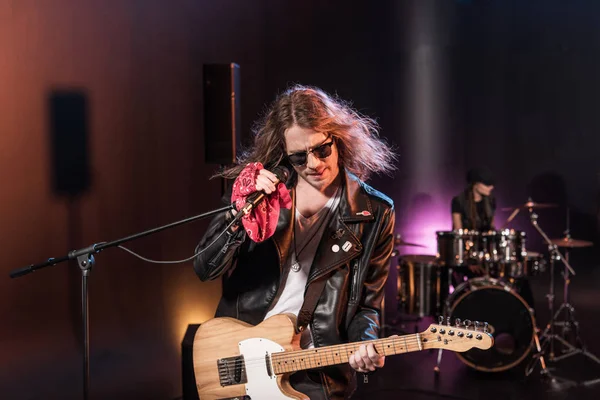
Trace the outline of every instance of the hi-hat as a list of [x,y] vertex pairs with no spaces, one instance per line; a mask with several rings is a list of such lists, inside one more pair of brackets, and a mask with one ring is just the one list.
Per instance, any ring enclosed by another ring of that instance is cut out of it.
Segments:
[[507,207],[501,208],[501,211],[512,211],[518,208],[519,209],[536,209],[555,208],[559,206],[557,204],[549,203],[538,203],[531,201],[529,201],[521,205],[513,207]]
[[588,241],[573,239],[569,237],[562,237],[564,238],[556,239],[550,239],[551,242],[559,247],[572,248],[576,248],[589,247],[594,246],[592,242]]

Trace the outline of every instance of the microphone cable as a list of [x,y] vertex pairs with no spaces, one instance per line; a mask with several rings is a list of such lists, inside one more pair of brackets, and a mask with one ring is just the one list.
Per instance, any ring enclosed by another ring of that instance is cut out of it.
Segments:
[[233,219],[226,227],[210,244],[200,251],[194,253],[194,255],[185,259],[181,260],[174,260],[170,261],[160,260],[155,260],[147,258],[121,245],[116,246],[125,251],[142,260],[150,263],[161,264],[176,264],[188,262],[192,260],[213,246],[237,221],[236,219]]

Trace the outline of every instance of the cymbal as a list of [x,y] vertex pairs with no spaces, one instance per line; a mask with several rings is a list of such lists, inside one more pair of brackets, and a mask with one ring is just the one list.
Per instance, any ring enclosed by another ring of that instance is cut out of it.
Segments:
[[522,209],[536,209],[555,208],[559,206],[557,204],[549,203],[538,203],[531,201],[529,201],[521,205],[513,207],[507,207],[501,208],[501,211],[512,211],[517,208]]
[[574,248],[590,247],[593,246],[593,242],[580,240],[564,237],[565,238],[555,239],[550,239],[551,242],[559,247]]
[[403,239],[399,238],[395,238],[394,242],[395,246],[405,246],[420,247],[424,248],[427,246],[423,245],[414,243],[405,242]]

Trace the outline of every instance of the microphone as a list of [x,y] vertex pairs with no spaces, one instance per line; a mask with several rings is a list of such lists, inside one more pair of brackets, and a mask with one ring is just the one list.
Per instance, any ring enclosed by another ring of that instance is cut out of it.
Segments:
[[[263,191],[259,191],[249,195],[246,200],[246,203],[242,209],[238,213],[234,219],[238,220],[244,215],[246,215],[251,212],[252,209],[264,199],[268,195]],[[270,170],[276,175],[277,181],[273,183],[277,186],[281,182],[287,182],[288,177],[290,172],[287,166],[279,165]]]

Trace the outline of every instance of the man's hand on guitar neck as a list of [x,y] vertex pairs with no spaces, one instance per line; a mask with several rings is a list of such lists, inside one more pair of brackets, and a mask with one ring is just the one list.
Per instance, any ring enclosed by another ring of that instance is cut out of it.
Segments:
[[375,371],[376,368],[380,368],[384,366],[385,360],[385,356],[382,356],[377,353],[372,342],[366,345],[362,344],[357,351],[352,354],[349,358],[349,363],[352,368],[358,372],[366,373],[371,371]]

